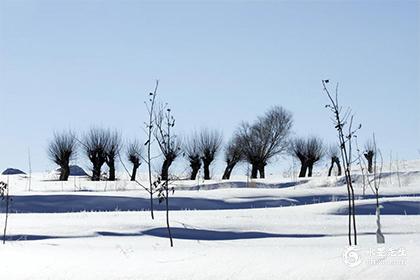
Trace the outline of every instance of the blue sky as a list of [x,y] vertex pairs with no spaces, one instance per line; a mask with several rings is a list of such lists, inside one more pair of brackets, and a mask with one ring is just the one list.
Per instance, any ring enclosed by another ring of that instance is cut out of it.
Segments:
[[183,135],[203,126],[222,130],[227,140],[240,122],[254,119],[273,105],[281,105],[294,113],[294,134],[304,136],[314,133],[329,142],[335,141],[335,132],[329,120],[329,113],[323,106],[328,102],[322,92],[321,79],[328,79],[340,83],[340,95],[342,103],[352,107],[356,120],[364,125],[358,136],[363,143],[374,131],[384,155],[393,154],[405,159],[418,158],[420,148],[419,1],[345,1],[253,2],[231,1],[204,2],[78,1],[0,1],[0,94],[2,107],[0,121],[0,168],[17,167],[26,170],[28,148],[31,152],[33,169],[41,171],[54,167],[46,157],[46,146],[54,131],[71,128],[81,134],[94,124],[117,129],[127,138],[144,138],[141,130],[146,114],[143,102],[154,85],[155,78],[161,82],[159,93],[161,98],[170,103],[176,118],[178,132]]

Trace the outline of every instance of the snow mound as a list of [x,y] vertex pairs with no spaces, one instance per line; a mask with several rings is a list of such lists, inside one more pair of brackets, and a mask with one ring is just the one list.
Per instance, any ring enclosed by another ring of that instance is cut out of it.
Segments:
[[[69,166],[70,170],[70,176],[88,176],[88,175],[80,166],[76,165],[71,165]],[[61,170],[61,168],[60,168],[55,171],[60,172]]]
[[8,168],[2,172],[2,175],[17,175],[26,174],[26,173],[18,169],[12,168]]

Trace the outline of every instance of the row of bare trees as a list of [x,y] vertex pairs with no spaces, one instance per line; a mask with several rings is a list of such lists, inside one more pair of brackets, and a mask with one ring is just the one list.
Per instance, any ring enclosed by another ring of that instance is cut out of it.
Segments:
[[[263,127],[260,123],[252,126],[248,124],[242,124],[233,137],[229,140],[224,149],[224,160],[226,164],[222,179],[229,179],[235,166],[241,162],[247,162],[252,166],[251,177],[256,179],[259,173],[261,178],[265,177],[264,167],[268,164],[269,160],[287,150],[290,155],[298,159],[301,165],[299,177],[312,177],[314,164],[322,159],[325,154],[330,158],[331,164],[327,176],[331,176],[333,168],[337,166],[337,175],[341,176],[342,171],[339,154],[339,145],[331,145],[327,150],[321,139],[315,136],[295,138],[289,141],[279,133],[275,133],[280,125],[276,128]],[[121,136],[118,132],[100,128],[91,128],[80,142],[73,132],[55,133],[54,137],[49,146],[48,151],[51,160],[61,167],[59,180],[66,181],[70,174],[70,161],[77,155],[77,147],[80,143],[84,152],[92,165],[92,181],[100,181],[102,167],[107,164],[109,171],[107,180],[116,181],[116,162],[123,146]],[[194,133],[183,145],[177,138],[171,139],[171,145],[167,146],[167,133],[162,126],[168,126],[167,116],[163,114],[157,115],[155,137],[164,157],[160,173],[161,178],[165,180],[169,175],[169,168],[178,156],[184,153],[190,167],[190,179],[195,180],[202,166],[204,170],[204,180],[211,179],[210,168],[222,146],[222,134],[216,130],[204,129],[198,133]],[[143,157],[144,147],[136,140],[128,143],[125,153],[127,160],[132,164],[132,170],[130,176],[131,181],[135,180],[138,169],[143,161],[148,161]],[[367,162],[367,170],[369,174],[373,172],[372,163],[374,156],[374,147],[369,141],[365,146],[363,154]],[[267,114],[269,118],[277,118],[274,112],[277,108]],[[174,124],[174,120],[169,120],[169,128]],[[284,135],[290,131],[283,131]]]
[[120,134],[116,131],[112,131],[108,129],[98,128],[91,128],[83,137],[80,141],[75,134],[70,131],[59,133],[55,133],[53,138],[48,147],[48,152],[50,159],[60,167],[60,175],[59,180],[63,181],[67,181],[70,174],[70,161],[76,157],[79,144],[92,165],[92,175],[91,177],[93,181],[99,181],[101,178],[101,171],[104,164],[108,166],[109,169],[108,180],[113,181],[116,179],[116,161],[122,146],[122,142]]

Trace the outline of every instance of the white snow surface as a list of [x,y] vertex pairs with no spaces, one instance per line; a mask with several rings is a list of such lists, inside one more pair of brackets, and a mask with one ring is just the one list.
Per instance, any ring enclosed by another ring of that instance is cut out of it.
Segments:
[[[57,182],[52,174],[33,174],[30,180],[24,175],[0,176],[0,180],[9,182],[12,201],[5,245],[0,245],[1,279],[213,279],[420,279],[420,161],[410,161],[399,167],[399,174],[394,170],[384,171],[382,179],[380,193],[382,231],[385,237],[385,244],[376,244],[375,199],[370,188],[363,193],[360,174],[355,174],[358,245],[348,248],[347,225],[347,191],[342,177],[320,177],[297,179],[270,176],[266,179],[252,180],[239,176],[227,181],[178,181],[174,183],[175,192],[170,198],[170,218],[174,239],[174,247],[170,248],[165,225],[164,207],[156,201],[155,220],[150,219],[148,193],[140,189],[136,183],[127,181],[125,175],[117,182],[90,182],[87,178],[73,177],[67,182]],[[4,223],[4,202],[1,201],[0,228]],[[139,181],[145,184],[144,176]]]

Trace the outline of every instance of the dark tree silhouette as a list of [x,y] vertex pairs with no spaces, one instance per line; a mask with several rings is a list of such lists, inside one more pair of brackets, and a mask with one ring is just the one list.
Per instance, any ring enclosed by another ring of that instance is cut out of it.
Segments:
[[299,173],[299,177],[305,177],[307,172],[308,167],[306,155],[306,143],[305,139],[301,138],[297,138],[292,141],[291,140],[290,151],[291,155],[295,157],[300,161],[301,165],[300,171]]
[[65,132],[61,133],[54,133],[54,136],[48,147],[48,154],[51,160],[59,166],[60,166],[60,174],[59,181],[67,181],[69,177],[70,173],[70,160],[72,160],[76,154],[77,143],[75,138],[72,132]]
[[288,146],[288,137],[290,133],[293,121],[291,113],[281,107],[277,106],[271,109],[264,115],[258,118],[254,124],[244,123],[238,129],[236,134],[239,140],[240,146],[242,147],[245,160],[252,165],[251,178],[257,178],[258,173],[260,174],[260,178],[265,178],[265,167],[268,163],[270,159],[284,152]]
[[115,166],[115,162],[118,155],[122,147],[122,142],[120,134],[116,131],[112,132],[108,130],[106,132],[108,140],[107,143],[105,152],[106,156],[106,165],[107,163],[109,169],[109,173],[108,180],[111,181],[115,181],[116,178],[115,173],[116,169]]
[[312,172],[314,164],[321,159],[324,153],[324,149],[323,145],[322,140],[313,136],[306,139],[300,138],[295,139],[291,143],[291,154],[300,160],[301,164],[301,169],[298,177],[305,177],[307,172],[308,177],[312,177]]
[[207,180],[211,179],[210,172],[210,166],[212,162],[213,162],[218,151],[220,150],[222,142],[222,135],[219,131],[215,130],[204,129],[200,131],[199,136],[198,143],[202,161],[203,163],[204,175],[204,179]]
[[86,154],[92,164],[92,181],[99,181],[101,174],[101,169],[103,165],[106,161],[107,154],[106,153],[109,142],[110,135],[109,131],[102,128],[91,128],[88,133],[84,137],[84,143],[83,147]]
[[233,137],[228,143],[225,148],[225,158],[226,166],[222,179],[230,179],[231,174],[235,166],[241,161],[243,157],[243,153],[238,137]]
[[186,156],[191,168],[190,180],[195,180],[200,169],[202,164],[201,161],[201,155],[198,138],[197,134],[192,135],[194,136],[189,137],[189,138],[185,143],[183,148]]
[[306,150],[307,155],[308,173],[308,177],[312,177],[312,172],[314,164],[320,160],[323,157],[324,153],[324,147],[323,143],[321,139],[317,137],[311,137],[307,139]]
[[366,159],[368,163],[368,165],[367,169],[369,173],[373,173],[373,161],[375,154],[375,149],[374,145],[372,141],[367,141],[365,145],[365,149],[363,154]]
[[166,109],[162,108],[156,113],[155,120],[156,118],[156,123],[155,138],[159,146],[161,152],[163,156],[163,160],[160,177],[162,181],[168,180],[169,173],[169,169],[174,160],[178,157],[181,152],[181,146],[176,136],[172,133],[172,129],[175,125],[175,120],[171,113],[171,109],[169,108]]
[[132,163],[133,167],[131,175],[131,181],[136,181],[136,177],[137,171],[141,164],[142,152],[143,152],[142,147],[137,140],[132,142],[127,145],[127,151],[126,153],[128,161]]
[[337,167],[337,176],[341,176],[342,172],[339,156],[339,150],[337,145],[330,145],[329,150],[328,148],[327,154],[331,161],[331,163],[330,167],[328,171],[328,176],[331,176],[334,165],[334,163]]

